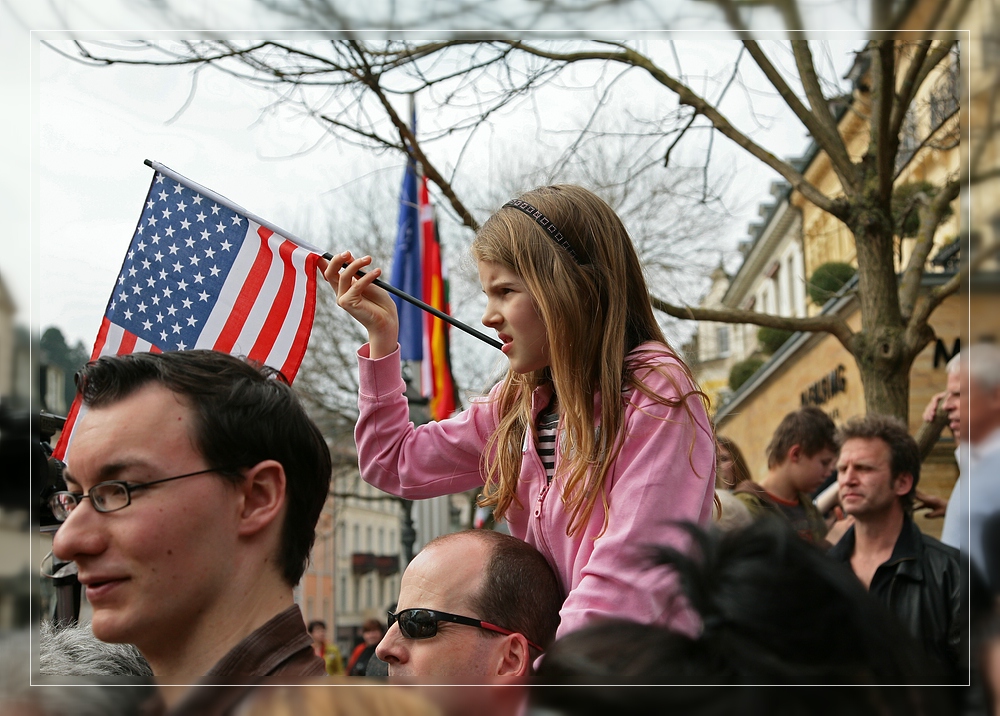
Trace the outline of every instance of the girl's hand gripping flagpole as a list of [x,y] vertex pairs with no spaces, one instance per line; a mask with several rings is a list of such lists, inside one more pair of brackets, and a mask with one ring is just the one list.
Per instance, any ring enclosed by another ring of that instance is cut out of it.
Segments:
[[[377,286],[467,333],[475,337],[499,350],[504,346],[501,342],[488,336],[453,317],[429,305],[423,301],[377,278],[372,282]],[[321,256],[329,262],[335,257],[327,251]],[[365,271],[359,271],[355,274],[360,277],[365,275]],[[342,263],[342,270],[348,267],[348,263]]]

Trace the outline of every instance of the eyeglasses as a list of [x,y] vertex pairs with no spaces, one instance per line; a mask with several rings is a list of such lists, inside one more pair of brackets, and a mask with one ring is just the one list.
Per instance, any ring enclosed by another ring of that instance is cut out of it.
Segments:
[[102,482],[95,485],[85,495],[67,491],[54,492],[47,501],[54,517],[59,522],[64,522],[82,499],[90,499],[95,510],[101,513],[115,512],[131,505],[131,493],[162,483],[213,472],[231,472],[229,469],[209,468],[198,471],[143,483],[130,483],[118,480]]
[[[400,632],[408,639],[428,639],[437,635],[439,622],[444,621],[476,627],[506,635],[518,633],[485,621],[429,609],[414,608],[403,610],[397,613],[387,612],[387,627],[391,628],[393,624],[398,623]],[[544,652],[543,648],[528,639],[528,645],[540,652]]]

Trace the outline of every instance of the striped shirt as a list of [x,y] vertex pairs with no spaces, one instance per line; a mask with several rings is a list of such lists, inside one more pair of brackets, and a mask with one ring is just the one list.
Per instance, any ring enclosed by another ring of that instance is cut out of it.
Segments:
[[536,422],[537,444],[537,451],[545,471],[547,483],[551,483],[554,474],[557,430],[559,417],[553,403],[539,414]]

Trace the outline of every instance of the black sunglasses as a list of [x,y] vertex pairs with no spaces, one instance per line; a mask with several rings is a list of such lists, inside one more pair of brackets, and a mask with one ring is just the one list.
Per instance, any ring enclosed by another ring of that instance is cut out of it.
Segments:
[[[408,639],[428,639],[437,635],[439,622],[444,621],[476,627],[506,635],[511,635],[517,633],[485,621],[429,609],[415,608],[398,611],[398,613],[387,612],[387,627],[391,628],[393,624],[398,624],[400,632]],[[545,651],[541,647],[526,638],[528,645],[540,652]]]

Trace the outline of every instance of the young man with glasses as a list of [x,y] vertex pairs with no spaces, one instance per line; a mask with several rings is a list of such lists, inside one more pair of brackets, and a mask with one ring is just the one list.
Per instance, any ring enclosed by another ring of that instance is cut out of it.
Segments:
[[329,487],[331,465],[328,447],[290,388],[277,373],[216,351],[190,351],[101,358],[82,369],[77,382],[85,405],[67,451],[64,474],[67,490],[51,496],[49,503],[61,524],[52,543],[56,558],[74,562],[93,612],[92,629],[100,640],[135,644],[152,667],[165,707],[188,713],[199,712],[198,699],[213,699],[218,694],[181,685],[197,683],[233,683],[271,676],[290,678],[325,675],[324,661],[315,655],[292,590],[302,576]]
[[[396,611],[388,615],[388,630],[376,650],[376,655],[388,664],[390,681],[424,684],[424,693],[448,714],[475,713],[479,715],[516,713],[521,706],[532,665],[554,638],[564,594],[551,568],[540,553],[522,540],[492,530],[468,530],[436,538],[425,546],[408,565],[402,577]],[[434,688],[435,684],[451,685],[470,684],[504,687],[488,689]]]

